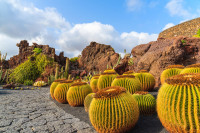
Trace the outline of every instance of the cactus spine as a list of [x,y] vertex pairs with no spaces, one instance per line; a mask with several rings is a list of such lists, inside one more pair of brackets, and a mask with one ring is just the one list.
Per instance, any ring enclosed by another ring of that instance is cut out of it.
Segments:
[[164,127],[170,132],[199,133],[200,131],[200,100],[199,102],[200,96],[200,74],[181,74],[179,75],[173,76],[167,79],[166,81],[159,90],[158,94],[157,103],[157,112],[160,120]]
[[56,87],[54,91],[54,96],[57,102],[58,101],[60,103],[67,103],[68,102],[67,99],[67,93],[69,88],[72,84],[73,81],[71,80],[67,80],[65,81],[61,81]]
[[112,82],[117,76],[118,74],[114,71],[116,70],[110,69],[108,69],[104,71],[105,72],[101,74],[98,80],[97,86],[99,91],[100,90],[103,89],[107,87],[110,87]]
[[140,114],[146,115],[150,115],[155,113],[156,109],[156,100],[153,95],[149,94],[147,93],[149,92],[139,91],[137,93],[136,91],[133,95],[133,96],[136,100],[137,101],[140,112]]
[[120,75],[116,77],[113,81],[111,85],[112,86],[119,86],[124,88],[129,92],[132,94],[137,91],[141,91],[142,87],[141,89],[141,84],[139,80],[134,77],[136,76],[132,75]]
[[94,75],[90,81],[90,85],[92,89],[92,90],[95,94],[98,90],[98,87],[97,86],[98,80],[100,75],[96,74],[98,75]]
[[89,94],[85,97],[84,104],[85,111],[88,112],[89,110],[90,104],[93,98],[93,95],[96,93],[91,93]]
[[161,79],[161,84],[163,84],[167,78],[172,77],[170,76],[174,76],[180,74],[184,67],[185,66],[179,65],[171,65],[167,67],[168,68],[164,70],[161,74],[160,81]]
[[134,127],[134,126],[138,120],[139,116],[139,109],[136,101],[133,97],[129,92],[126,92],[125,88],[119,87],[108,87],[104,89],[99,91],[95,94],[93,99],[90,105],[89,112],[89,117],[92,124],[97,131],[98,132],[103,133],[101,132],[114,133],[118,133],[125,132],[129,130]]
[[153,75],[149,73],[145,70],[141,70],[140,73],[135,73],[134,75],[140,82],[142,87],[142,91],[150,91],[154,89],[155,83],[155,79]]
[[196,63],[198,64],[194,64],[186,66],[186,68],[182,70],[180,74],[191,73],[200,73],[200,63]]
[[90,93],[92,93],[92,89],[91,89],[90,85],[89,85],[85,82],[77,81],[79,82],[77,82],[73,84],[72,84],[67,93],[67,97],[68,103],[72,106],[77,106],[84,105],[84,100],[86,96]]

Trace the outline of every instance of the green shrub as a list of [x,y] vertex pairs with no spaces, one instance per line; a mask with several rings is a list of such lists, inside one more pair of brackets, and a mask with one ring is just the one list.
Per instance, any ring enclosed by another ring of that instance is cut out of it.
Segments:
[[24,83],[24,85],[30,86],[33,85],[33,80],[25,80]]
[[42,51],[42,49],[40,48],[34,48],[33,52],[36,54],[40,54]]
[[72,57],[74,58],[70,58],[70,62],[74,62],[73,63],[77,61],[79,58],[80,57]]
[[193,36],[195,37],[199,37],[200,39],[200,29],[199,29],[196,34],[196,35]]

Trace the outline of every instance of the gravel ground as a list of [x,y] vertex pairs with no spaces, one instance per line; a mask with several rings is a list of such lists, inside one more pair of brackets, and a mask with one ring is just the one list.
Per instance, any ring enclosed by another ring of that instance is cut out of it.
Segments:
[[[82,133],[92,133],[96,132],[92,126],[89,120],[88,113],[85,112],[84,107],[71,107],[67,104],[61,104],[50,98],[49,91],[49,87],[44,87],[40,89],[28,90],[13,90],[3,89],[0,86],[0,133],[4,132],[9,133],[24,133],[39,132],[46,133],[44,132],[67,133],[75,132]],[[156,114],[152,116],[140,116],[139,120],[133,129],[129,133],[135,132],[138,133],[168,133],[163,127],[158,118]],[[153,95],[156,96],[158,92],[152,92]]]

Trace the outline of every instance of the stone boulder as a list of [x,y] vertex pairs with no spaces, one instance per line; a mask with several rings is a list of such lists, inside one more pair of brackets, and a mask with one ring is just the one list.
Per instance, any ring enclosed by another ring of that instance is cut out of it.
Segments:
[[158,40],[156,41],[150,42],[146,44],[139,45],[133,48],[131,52],[134,63],[134,69],[132,70],[137,71],[143,69],[148,70],[151,74],[155,76],[156,82],[156,87],[159,87],[160,83],[160,76],[162,72],[168,65],[179,64],[186,66],[192,64],[196,63],[200,63],[200,51],[199,53],[200,45],[200,38],[191,37],[187,37],[181,36],[182,37],[166,38],[168,39],[162,38],[158,38]]
[[107,67],[108,64],[111,67],[115,66],[119,58],[119,54],[117,52],[116,54],[114,50],[110,45],[100,44],[95,42],[91,42],[89,46],[88,46],[82,51],[82,55],[79,61],[80,68],[81,67],[82,67],[88,72],[95,71],[99,71],[103,72]]

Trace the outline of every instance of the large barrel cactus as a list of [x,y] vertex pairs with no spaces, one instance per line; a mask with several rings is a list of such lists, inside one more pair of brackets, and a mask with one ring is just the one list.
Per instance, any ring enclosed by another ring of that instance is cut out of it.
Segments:
[[73,81],[71,80],[67,80],[65,81],[60,81],[60,82],[56,87],[54,91],[54,98],[60,103],[67,103],[68,102],[67,99],[67,93],[70,86],[72,85]]
[[90,85],[92,89],[92,90],[95,94],[98,90],[98,87],[97,86],[98,80],[100,75],[98,74],[99,75],[94,75],[90,81]]
[[167,79],[166,81],[159,90],[157,100],[157,112],[160,120],[163,125],[169,132],[186,133],[200,133],[200,74],[181,74],[179,75],[173,76]]
[[99,91],[100,90],[101,90],[107,87],[110,87],[112,82],[117,76],[118,74],[114,71],[116,70],[110,69],[112,70],[109,69],[107,70],[105,70],[104,73],[101,74],[98,80],[97,86]]
[[67,98],[69,105],[74,106],[79,106],[84,105],[84,100],[86,96],[90,93],[92,93],[92,89],[91,89],[90,85],[85,82],[78,81],[80,82],[77,82],[73,84],[72,84],[67,93]]
[[132,75],[120,75],[116,77],[113,81],[111,85],[112,86],[117,86],[125,88],[126,90],[132,94],[137,91],[141,91],[142,87],[141,89],[141,84],[139,80],[134,77],[136,76]]
[[200,73],[200,63],[196,64],[194,64],[186,66],[187,67],[183,69],[180,74],[191,73]]
[[135,73],[134,75],[140,82],[142,87],[142,91],[150,91],[154,89],[155,84],[155,80],[154,76],[145,70],[141,70],[139,73]]
[[89,112],[89,114],[90,120],[95,129],[100,133],[106,132],[109,133],[118,133],[125,132],[134,127],[134,126],[138,120],[139,116],[139,109],[136,101],[132,95],[128,92],[127,92],[125,88],[119,87],[108,87],[104,89],[99,91],[95,94],[93,99],[90,105]]
[[167,67],[161,74],[160,81],[161,79],[161,84],[163,84],[167,78],[172,77],[170,76],[174,76],[180,74],[184,67],[185,66],[179,65],[171,65]]
[[66,80],[64,79],[60,79],[56,80],[51,84],[50,89],[50,93],[52,98],[55,99],[54,95],[54,91],[56,87],[60,82],[61,81]]
[[91,93],[89,94],[85,97],[84,104],[85,111],[88,112],[89,110],[90,104],[93,98],[93,95],[96,93]]
[[153,95],[149,94],[147,93],[149,92],[139,91],[137,93],[136,91],[133,95],[133,96],[136,100],[137,101],[140,112],[140,114],[145,115],[150,115],[155,113],[156,111],[156,100]]

